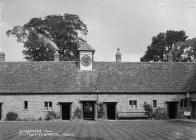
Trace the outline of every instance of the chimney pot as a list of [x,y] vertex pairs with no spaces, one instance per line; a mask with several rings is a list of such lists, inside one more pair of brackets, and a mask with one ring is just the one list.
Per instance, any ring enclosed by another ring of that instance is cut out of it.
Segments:
[[116,58],[116,62],[121,62],[121,57],[120,48],[117,48]]
[[59,52],[57,50],[54,54],[54,61],[59,61]]
[[169,53],[167,56],[168,62],[173,62],[173,54]]
[[0,52],[0,62],[5,62],[5,53],[4,52]]

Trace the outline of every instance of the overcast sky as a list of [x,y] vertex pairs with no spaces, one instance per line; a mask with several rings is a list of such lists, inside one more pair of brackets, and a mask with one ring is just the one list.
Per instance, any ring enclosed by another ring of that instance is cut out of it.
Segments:
[[4,51],[6,54],[6,61],[24,61],[22,54],[23,49],[22,44],[16,42],[16,38],[7,37],[5,31],[12,28],[16,25],[22,25],[29,21],[32,17],[44,17],[50,14],[58,14],[62,15],[65,13],[77,14],[81,19],[87,25],[89,32],[86,38],[88,43],[96,50],[95,55],[95,61],[115,61],[115,55],[117,48],[120,48],[122,55],[122,61],[129,61],[134,62],[139,61],[144,54],[147,46],[151,41],[152,36],[156,35],[160,32],[164,32],[167,30],[184,30],[189,37],[190,38],[196,37],[196,0],[0,0],[0,51]]

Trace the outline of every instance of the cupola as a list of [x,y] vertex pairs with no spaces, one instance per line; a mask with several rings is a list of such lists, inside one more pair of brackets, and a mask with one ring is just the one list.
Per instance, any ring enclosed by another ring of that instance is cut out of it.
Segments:
[[78,48],[79,54],[79,69],[82,70],[90,71],[93,70],[93,66],[94,56],[95,49],[93,48],[88,44],[87,43],[86,41],[82,41],[79,43],[80,47]]

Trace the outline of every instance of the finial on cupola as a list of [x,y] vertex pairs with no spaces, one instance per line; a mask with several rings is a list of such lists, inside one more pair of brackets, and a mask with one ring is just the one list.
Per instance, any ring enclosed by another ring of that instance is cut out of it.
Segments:
[[120,48],[117,48],[117,52],[115,56],[116,56],[116,62],[121,62],[121,57]]

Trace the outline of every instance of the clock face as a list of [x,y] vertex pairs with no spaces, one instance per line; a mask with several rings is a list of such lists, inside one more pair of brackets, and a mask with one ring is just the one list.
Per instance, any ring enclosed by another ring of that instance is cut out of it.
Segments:
[[92,60],[91,61],[91,57],[87,55],[84,55],[81,59],[81,64],[86,67],[90,65]]

